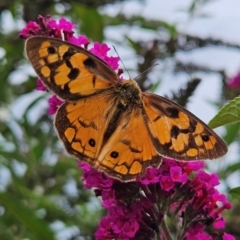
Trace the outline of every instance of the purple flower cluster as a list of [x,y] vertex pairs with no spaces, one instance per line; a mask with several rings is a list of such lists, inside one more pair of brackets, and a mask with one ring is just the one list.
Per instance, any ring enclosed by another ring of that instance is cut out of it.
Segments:
[[[206,228],[211,225],[215,228],[224,228],[224,220],[221,214],[224,209],[230,209],[231,205],[227,200],[225,195],[219,193],[215,188],[219,183],[217,174],[209,174],[202,170],[204,163],[200,162],[180,162],[165,158],[160,168],[148,168],[144,177],[134,182],[124,183],[114,180],[83,163],[78,164],[84,170],[83,177],[86,188],[94,188],[96,196],[101,196],[103,205],[108,211],[108,215],[101,220],[95,235],[97,240],[110,239],[158,239],[157,235],[161,236],[161,239],[169,239],[165,226],[166,217],[170,218],[175,227],[174,231],[177,239],[194,239],[198,240],[203,239],[215,239],[217,232],[211,235],[205,232]],[[221,238],[227,240],[234,239],[234,237],[225,233]]]
[[[160,168],[148,168],[144,176],[134,182],[125,183],[112,179],[104,174],[92,168],[87,164],[79,162],[78,166],[83,169],[83,180],[86,188],[94,188],[95,195],[101,197],[103,206],[107,209],[107,216],[102,218],[95,234],[96,240],[117,239],[125,240],[136,239],[172,239],[172,238],[189,240],[192,239],[198,240],[202,239],[209,240],[215,239],[219,235],[216,230],[225,227],[225,222],[222,216],[223,209],[230,209],[231,205],[227,200],[225,195],[219,193],[215,188],[219,183],[217,174],[209,174],[202,170],[204,163],[200,162],[180,162],[165,158]],[[57,21],[48,16],[45,17],[39,16],[38,23],[30,21],[27,25],[21,32],[20,37],[25,39],[35,35],[47,36],[61,39],[76,45],[84,47],[107,63],[114,70],[118,70],[119,75],[123,72],[118,67],[119,58],[108,56],[109,48],[106,44],[94,43],[92,48],[88,49],[90,43],[87,37],[83,35],[78,36],[74,36],[74,24],[63,18]],[[49,114],[54,114],[63,102],[56,96],[49,98]],[[39,78],[37,81],[37,90],[46,91],[45,87]],[[234,240],[235,238],[229,234],[225,233],[221,236],[223,240]],[[206,230],[211,225],[215,230],[212,234],[207,233]],[[171,222],[171,233],[166,223],[166,220]]]
[[[75,24],[64,18],[60,18],[58,22],[50,17],[52,16],[48,16],[44,17],[40,16],[38,18],[38,23],[33,21],[28,22],[25,28],[20,32],[20,38],[26,39],[32,36],[44,36],[56,38],[60,39],[85,48],[108,64],[113,70],[117,70],[119,66],[118,61],[119,63],[119,57],[107,56],[110,49],[106,44],[102,44],[97,42],[94,43],[92,48],[88,49],[90,42],[85,35],[74,36],[74,30]],[[49,108],[48,113],[51,115],[55,114],[58,108],[63,102],[57,96],[53,96],[48,100],[49,104]],[[47,91],[47,90],[43,83],[41,79],[37,79],[37,85],[36,89],[40,91]],[[118,75],[122,74],[122,70],[120,68],[118,71]]]

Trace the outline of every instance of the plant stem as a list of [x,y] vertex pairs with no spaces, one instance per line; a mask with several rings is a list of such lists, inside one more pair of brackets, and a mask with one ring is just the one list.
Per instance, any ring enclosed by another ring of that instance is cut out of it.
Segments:
[[160,227],[162,230],[164,234],[166,239],[169,240],[173,240],[173,239],[170,232],[168,227],[164,219],[163,219],[161,224]]

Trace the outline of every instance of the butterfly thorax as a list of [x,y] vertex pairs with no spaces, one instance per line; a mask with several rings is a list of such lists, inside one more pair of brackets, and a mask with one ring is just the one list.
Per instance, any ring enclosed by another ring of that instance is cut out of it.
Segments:
[[141,105],[141,91],[137,84],[134,80],[130,79],[130,80],[119,83],[116,89],[116,94],[117,94],[119,98],[119,102],[124,106],[126,106],[130,104],[134,104]]

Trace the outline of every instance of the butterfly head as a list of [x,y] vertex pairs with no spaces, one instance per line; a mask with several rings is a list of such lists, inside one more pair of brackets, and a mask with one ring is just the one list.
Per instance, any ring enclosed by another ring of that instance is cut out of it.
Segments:
[[122,82],[117,89],[117,92],[120,98],[120,102],[125,106],[131,104],[141,104],[141,100],[142,96],[141,90],[137,84],[134,80],[130,79],[130,80]]

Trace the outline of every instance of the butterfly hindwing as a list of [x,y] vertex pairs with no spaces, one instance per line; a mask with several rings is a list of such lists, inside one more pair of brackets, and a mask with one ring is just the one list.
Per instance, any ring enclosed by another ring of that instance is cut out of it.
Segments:
[[26,42],[26,48],[25,50],[29,60],[37,73],[47,87],[61,98],[70,101],[74,101],[83,97],[104,91],[109,88],[116,85],[119,81],[116,73],[106,64],[100,59],[88,51],[82,48],[72,44],[56,39],[38,36],[38,37],[29,38]]
[[109,175],[122,181],[128,181],[135,180],[137,175],[142,176],[145,172],[148,166],[154,166],[158,168],[161,163],[161,158],[155,149],[152,143],[151,135],[149,133],[141,108],[132,106],[132,107],[122,114],[118,120],[117,127],[108,139],[106,143],[103,145],[98,158],[98,163],[97,168],[105,172]]
[[182,107],[162,97],[148,93],[143,93],[143,103],[144,109],[148,118],[148,126],[154,140],[153,143],[160,155],[179,160],[190,160],[213,159],[218,158],[227,152],[227,148],[225,144],[212,129],[191,113]]

